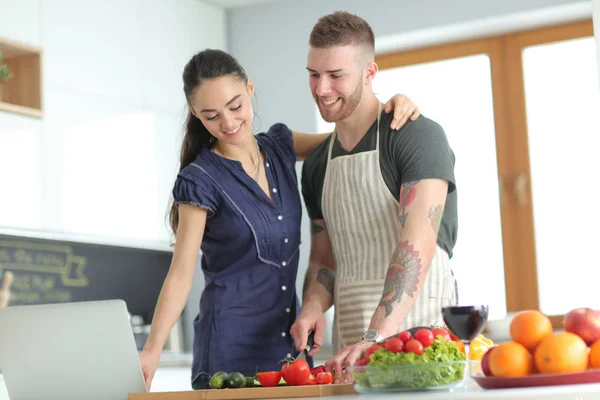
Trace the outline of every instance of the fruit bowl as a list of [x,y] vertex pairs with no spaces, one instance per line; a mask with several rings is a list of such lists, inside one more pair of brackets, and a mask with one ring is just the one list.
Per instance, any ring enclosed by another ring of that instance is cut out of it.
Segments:
[[448,362],[432,362],[416,364],[408,364],[392,365],[387,367],[369,366],[356,366],[348,368],[354,378],[356,390],[361,393],[376,392],[389,392],[423,390],[446,390],[455,388],[462,385],[466,366],[466,361],[450,361]]

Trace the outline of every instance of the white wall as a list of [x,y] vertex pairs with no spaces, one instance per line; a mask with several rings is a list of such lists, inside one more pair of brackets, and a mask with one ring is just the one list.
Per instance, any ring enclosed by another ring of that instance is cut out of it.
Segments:
[[165,214],[178,163],[178,148],[185,115],[185,101],[181,87],[181,75],[184,65],[194,53],[205,47],[226,48],[225,9],[192,0],[169,2],[154,0],[108,0],[100,2],[89,0],[20,0],[17,7],[13,1],[0,0],[0,36],[42,47],[44,58],[43,100],[45,105],[45,117],[39,120],[0,111],[0,228],[9,227],[166,242],[168,235],[165,223]]
[[600,0],[593,0],[593,14],[594,28],[596,43],[599,74],[600,77]]

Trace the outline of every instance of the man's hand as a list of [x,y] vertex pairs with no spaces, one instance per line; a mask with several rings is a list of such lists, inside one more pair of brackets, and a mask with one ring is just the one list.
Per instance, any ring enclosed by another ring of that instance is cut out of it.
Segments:
[[398,130],[406,123],[409,118],[413,121],[417,119],[420,115],[418,106],[410,99],[406,96],[398,93],[384,104],[384,111],[389,114],[393,109],[394,115],[390,128],[394,130]]
[[297,351],[301,351],[305,349],[307,344],[309,332],[314,330],[314,344],[308,355],[311,356],[315,354],[320,348],[324,341],[324,333],[326,325],[325,317],[319,305],[315,303],[314,304],[306,303],[302,305],[302,309],[295,322],[292,326],[290,332],[294,340]]
[[374,342],[361,340],[361,341],[351,346],[344,348],[324,364],[327,371],[331,372],[334,378],[334,383],[347,383],[352,382],[353,378],[351,373],[345,370],[346,368],[354,365],[356,361],[358,361],[365,350],[376,343]]

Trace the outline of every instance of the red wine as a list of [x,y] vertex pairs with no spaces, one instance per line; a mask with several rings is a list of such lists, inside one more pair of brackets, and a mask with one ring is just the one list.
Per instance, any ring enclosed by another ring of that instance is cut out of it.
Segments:
[[470,342],[479,334],[483,331],[488,317],[488,306],[484,305],[477,306],[454,306],[442,308],[442,315],[445,322],[448,327],[456,337],[465,342]]

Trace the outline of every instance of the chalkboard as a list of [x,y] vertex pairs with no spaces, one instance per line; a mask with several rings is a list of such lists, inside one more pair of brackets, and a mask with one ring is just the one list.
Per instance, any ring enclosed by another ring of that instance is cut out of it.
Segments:
[[162,285],[168,271],[172,256],[171,252],[165,251],[44,239],[6,235],[0,235],[0,279],[6,270],[13,272],[14,276],[9,306],[112,299],[121,299],[125,301],[131,314],[142,316],[146,324],[150,323]]

